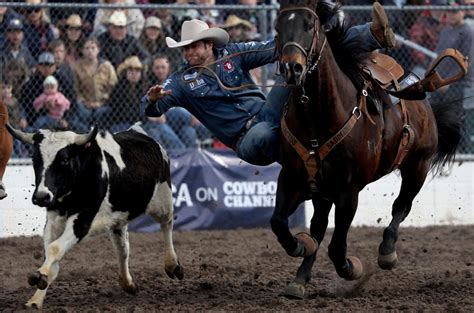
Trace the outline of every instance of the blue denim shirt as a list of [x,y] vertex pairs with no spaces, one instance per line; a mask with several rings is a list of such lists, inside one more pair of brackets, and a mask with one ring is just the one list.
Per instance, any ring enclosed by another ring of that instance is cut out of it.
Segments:
[[[247,121],[259,112],[266,100],[265,96],[259,87],[250,87],[233,91],[226,90],[220,86],[215,77],[206,71],[199,76],[199,68],[185,71],[191,67],[186,63],[183,68],[170,76],[164,84],[164,90],[170,90],[171,94],[166,96],[154,103],[149,103],[147,95],[141,99],[141,108],[147,116],[160,116],[173,106],[182,106],[195,116],[221,141],[230,148],[239,137]],[[231,43],[216,51],[216,60],[235,53],[257,50],[253,52],[243,53],[229,59],[225,59],[215,64],[214,70],[221,81],[228,87],[234,87],[254,83],[249,72],[253,69],[276,61],[275,42],[271,40],[266,42]]]

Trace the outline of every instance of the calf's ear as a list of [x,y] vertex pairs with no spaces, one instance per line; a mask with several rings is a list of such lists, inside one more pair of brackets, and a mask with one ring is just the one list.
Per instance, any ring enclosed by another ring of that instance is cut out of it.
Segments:
[[14,128],[8,123],[5,125],[10,134],[15,138],[26,144],[33,144],[33,139],[34,133],[29,133],[23,132]]

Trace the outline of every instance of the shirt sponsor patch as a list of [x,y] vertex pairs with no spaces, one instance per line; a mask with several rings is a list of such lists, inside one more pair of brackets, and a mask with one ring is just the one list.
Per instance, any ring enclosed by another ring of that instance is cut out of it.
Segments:
[[197,89],[206,85],[206,82],[201,78],[197,78],[197,79],[187,84],[189,85],[191,90],[193,90]]
[[223,66],[225,71],[230,72],[234,69],[234,65],[232,61],[228,60],[229,61],[224,62],[224,65]]
[[185,81],[193,80],[194,79],[198,76],[198,72],[195,72],[191,74],[185,74],[183,78],[184,78]]

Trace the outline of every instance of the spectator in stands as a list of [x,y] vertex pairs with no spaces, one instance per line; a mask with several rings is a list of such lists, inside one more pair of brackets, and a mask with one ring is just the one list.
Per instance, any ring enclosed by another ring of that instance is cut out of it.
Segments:
[[39,129],[67,129],[68,125],[65,119],[63,119],[64,114],[70,107],[70,102],[62,93],[58,91],[58,82],[54,76],[51,75],[46,77],[43,83],[43,93],[35,99],[33,103],[33,106],[36,112],[43,111],[46,113],[37,118],[32,128]]
[[[46,51],[50,42],[55,39],[59,38],[59,30],[52,24],[51,24],[47,15],[42,8],[37,7],[35,8],[29,8],[25,9],[25,37],[28,47],[32,55],[36,59],[44,51]],[[42,0],[26,0],[27,3],[32,4],[41,4]]]
[[[408,32],[408,39],[432,51],[434,51],[439,40],[439,35],[443,26],[441,20],[444,13],[443,11],[422,11],[417,17],[414,23]],[[415,49],[410,49],[410,55],[413,68],[412,71],[421,77],[423,76],[425,71],[428,67],[432,60],[432,59],[423,53]],[[430,4],[433,5],[441,5],[447,0],[432,0]]]
[[[253,83],[248,70],[274,62],[276,57],[274,40],[259,42],[228,44],[229,34],[221,28],[210,28],[204,21],[192,20],[183,22],[180,42],[169,37],[165,38],[169,48],[181,48],[187,62],[182,69],[176,72],[167,79],[164,85],[156,85],[150,88],[140,103],[147,116],[159,117],[172,107],[182,106],[195,116],[221,141],[227,146],[236,150],[239,157],[250,163],[258,165],[266,165],[278,160],[278,145],[280,121],[284,106],[292,89],[280,86],[273,87],[267,98],[257,86],[235,91],[222,89],[213,75],[200,75],[201,68],[191,68],[218,62],[213,66],[216,74],[222,83],[229,87],[235,87]],[[362,51],[368,52],[386,46],[395,46],[394,35],[388,25],[388,19],[379,3],[373,5],[373,23],[353,27],[344,32],[344,38],[337,38],[346,45],[341,47],[355,53]],[[251,54],[241,54],[230,59],[220,60],[224,55],[250,50],[261,50]],[[280,77],[276,84],[282,83],[284,79]]]
[[7,27],[12,19],[17,19],[22,20],[23,16],[10,7],[0,6],[0,46],[3,46],[4,40],[4,35]]
[[[34,111],[33,102],[43,91],[43,83],[47,76],[54,75],[58,82],[59,91],[65,95],[67,99],[71,102],[71,106],[73,106],[75,102],[75,94],[72,86],[70,86],[68,80],[64,79],[62,75],[56,73],[56,64],[53,53],[48,52],[43,52],[38,59],[36,71],[24,85],[21,91],[19,102],[26,117],[28,125],[32,126],[38,117],[39,117],[46,112],[38,111]],[[67,95],[71,93],[71,97]],[[67,119],[67,115],[63,118]]]
[[[127,22],[128,34],[138,39],[143,30],[145,19],[143,14],[140,9],[98,9],[95,17],[94,24],[94,29],[93,34],[96,36],[103,34],[107,29],[110,22],[110,19],[114,12],[119,11],[124,12]],[[118,4],[131,5],[135,4],[135,0],[99,0],[99,3],[112,4]]]
[[82,29],[83,25],[82,20],[80,16],[76,14],[71,14],[67,19],[65,23],[65,31],[62,36],[62,39],[64,43],[66,48],[66,52],[65,61],[72,67],[74,66],[76,61],[82,56],[82,51],[83,47],[86,37]]
[[210,8],[203,9],[199,9],[198,12],[199,13],[198,18],[199,19],[205,22],[211,27],[222,25],[224,21],[223,16],[218,10],[211,8],[216,5],[215,4],[215,0],[196,0],[195,3],[199,5],[204,5],[209,7]]
[[[472,65],[468,67],[468,73],[463,79],[447,86],[443,87],[431,95],[431,101],[442,102],[449,102],[453,105],[463,106],[466,111],[466,137],[462,138],[461,146],[462,152],[474,153],[474,69]],[[445,10],[446,24],[441,31],[438,44],[435,51],[439,53],[447,48],[454,48],[458,50],[470,60],[474,60],[474,28],[464,22],[465,10]],[[454,75],[459,71],[459,67],[451,60],[445,60],[437,68],[438,73],[443,77],[450,77]],[[447,1],[446,5],[457,6],[464,4],[463,0]]]
[[143,47],[136,38],[127,33],[127,17],[123,11],[115,11],[110,17],[108,23],[108,30],[98,37],[101,49],[101,57],[107,59],[116,67],[120,64],[127,58],[134,55],[139,57],[140,61],[144,63],[149,61],[149,54]]
[[160,54],[166,52],[165,36],[162,30],[162,25],[160,19],[154,16],[151,16],[146,19],[145,24],[144,30],[140,37],[140,42],[150,55]]
[[[60,76],[65,80],[67,80],[67,86],[74,86],[74,75],[71,66],[65,61],[66,53],[66,48],[64,42],[60,39],[56,39],[50,43],[48,49],[54,56],[56,64],[56,70],[55,75]],[[71,90],[67,93],[70,98],[71,96]]]
[[229,42],[234,43],[240,42],[244,42],[258,39],[258,35],[256,32],[256,28],[248,21],[240,18],[236,15],[233,14],[228,16],[222,28],[228,32],[229,36]]
[[[147,132],[151,135],[166,147],[170,149],[191,148],[197,147],[197,143],[198,137],[201,142],[207,140],[211,140],[211,134],[205,127],[184,108],[176,107],[159,117],[148,117],[145,124]],[[153,59],[148,77],[147,88],[159,84],[163,84],[170,74],[171,67],[170,62],[168,57],[164,55],[155,55]]]
[[79,132],[87,132],[92,125],[101,125],[105,124],[105,118],[109,111],[106,103],[109,99],[113,88],[118,82],[116,72],[112,64],[109,61],[98,58],[100,49],[98,41],[94,36],[85,41],[83,49],[83,57],[77,61],[74,71],[74,84],[77,97],[77,103],[74,115],[71,119],[71,127]]
[[125,130],[135,123],[140,121],[140,108],[137,104],[142,94],[147,90],[144,81],[143,72],[144,68],[140,60],[137,56],[131,56],[118,66],[117,71],[119,79],[112,92],[108,104],[111,111],[109,116],[110,130],[114,132]]
[[[17,129],[22,129],[24,130],[27,124],[17,100],[14,96],[12,91],[13,89],[12,83],[8,79],[4,78],[0,80],[0,97],[3,103],[7,106],[10,125]],[[25,148],[21,142],[17,140],[14,140],[14,147],[12,157],[21,157],[26,155],[26,151]]]
[[[68,17],[69,17],[73,14],[80,15],[82,22],[82,31],[88,36],[92,31],[93,24],[97,9],[93,8],[77,7],[73,7],[67,8],[60,6],[55,7],[49,7],[49,13],[52,23],[62,31],[63,31],[66,26]],[[96,0],[74,0],[73,3],[78,4],[96,4],[99,2]],[[64,3],[68,1],[63,0],[49,0],[47,1],[49,4],[56,3]]]
[[5,41],[0,53],[0,68],[4,68],[6,64],[14,60],[23,63],[28,69],[34,67],[36,63],[24,41],[23,22],[19,19],[11,19],[6,29],[5,34]]
[[13,88],[13,94],[16,99],[20,98],[22,88],[24,84],[28,81],[29,77],[29,70],[27,66],[24,62],[16,60],[12,60],[5,64],[1,71],[6,79],[12,84]]

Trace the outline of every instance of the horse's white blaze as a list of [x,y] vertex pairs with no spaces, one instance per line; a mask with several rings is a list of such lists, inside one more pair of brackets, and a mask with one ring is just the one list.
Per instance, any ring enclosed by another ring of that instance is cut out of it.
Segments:
[[293,13],[289,16],[288,21],[289,21],[293,20],[295,18],[295,14]]

